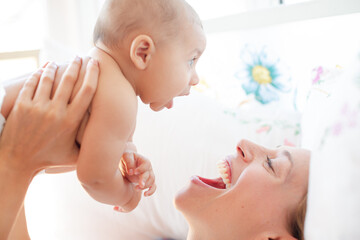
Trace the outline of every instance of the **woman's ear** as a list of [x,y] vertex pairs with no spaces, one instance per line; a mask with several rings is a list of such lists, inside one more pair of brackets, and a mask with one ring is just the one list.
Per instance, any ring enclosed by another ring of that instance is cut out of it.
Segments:
[[143,70],[148,66],[152,56],[155,52],[155,46],[153,41],[152,38],[146,35],[139,35],[132,41],[130,49],[130,57],[136,68]]

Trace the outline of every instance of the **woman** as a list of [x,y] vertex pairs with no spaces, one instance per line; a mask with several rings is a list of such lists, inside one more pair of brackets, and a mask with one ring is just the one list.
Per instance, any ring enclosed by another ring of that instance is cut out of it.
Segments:
[[297,148],[281,147],[273,150],[268,149],[246,140],[242,140],[237,145],[237,151],[236,155],[229,156],[223,161],[219,163],[221,178],[215,179],[208,179],[196,176],[192,178],[190,184],[179,192],[175,200],[176,208],[182,212],[189,224],[188,240],[217,239],[303,239],[303,229],[306,207],[310,152],[306,150]]

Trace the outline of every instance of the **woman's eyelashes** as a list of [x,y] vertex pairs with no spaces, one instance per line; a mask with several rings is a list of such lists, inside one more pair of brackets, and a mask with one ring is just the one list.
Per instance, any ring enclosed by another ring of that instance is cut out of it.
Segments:
[[270,156],[266,156],[267,159],[266,162],[269,168],[275,173],[275,169],[274,169],[272,161],[269,157]]

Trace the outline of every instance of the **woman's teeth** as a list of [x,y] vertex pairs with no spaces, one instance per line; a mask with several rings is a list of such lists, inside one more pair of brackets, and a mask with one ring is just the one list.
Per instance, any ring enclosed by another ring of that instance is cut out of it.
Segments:
[[222,160],[218,162],[217,165],[220,175],[220,176],[225,184],[226,184],[226,189],[230,187],[231,181],[231,172],[230,167],[228,162],[224,160]]

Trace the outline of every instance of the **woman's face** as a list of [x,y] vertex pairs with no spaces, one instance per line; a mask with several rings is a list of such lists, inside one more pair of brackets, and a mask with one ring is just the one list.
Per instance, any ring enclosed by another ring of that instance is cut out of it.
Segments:
[[[280,236],[285,236],[288,232],[286,228],[289,214],[294,211],[307,191],[310,152],[304,149],[285,147],[281,147],[274,149],[268,149],[246,140],[241,140],[236,147],[236,154],[229,156],[219,163],[223,178],[213,179],[207,179],[196,176],[192,177],[189,185],[179,192],[175,200],[175,205],[184,215],[190,225],[190,233],[198,239],[275,239]],[[226,177],[230,182],[226,188],[223,180],[227,182]]]

